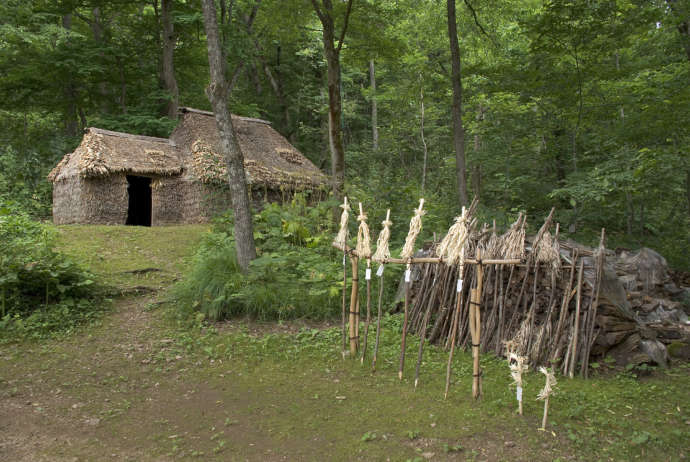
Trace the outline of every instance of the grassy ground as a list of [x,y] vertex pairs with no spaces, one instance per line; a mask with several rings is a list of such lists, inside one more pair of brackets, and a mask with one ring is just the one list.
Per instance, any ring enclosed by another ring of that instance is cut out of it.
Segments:
[[138,228],[132,227],[61,227],[63,248],[125,294],[115,300],[114,307],[101,321],[66,339],[5,345],[0,350],[0,460],[30,461],[133,460],[479,460],[683,460],[690,457],[690,368],[678,367],[639,379],[629,373],[603,372],[589,381],[559,379],[558,394],[552,398],[547,432],[539,431],[543,403],[534,400],[544,380],[540,374],[528,374],[525,389],[525,416],[518,417],[506,363],[490,356],[484,357],[484,399],[475,403],[471,398],[471,363],[469,354],[459,353],[454,363],[454,380],[448,400],[443,400],[446,353],[432,347],[426,350],[419,389],[413,390],[413,371],[417,341],[410,339],[406,372],[402,382],[396,378],[400,321],[396,316],[385,318],[378,372],[340,355],[338,330],[301,322],[262,324],[240,321],[214,326],[174,318],[165,290],[183,274],[186,260],[205,227]]

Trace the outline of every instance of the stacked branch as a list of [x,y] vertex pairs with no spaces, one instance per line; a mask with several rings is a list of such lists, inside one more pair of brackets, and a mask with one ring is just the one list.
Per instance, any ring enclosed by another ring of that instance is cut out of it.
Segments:
[[[608,306],[603,310],[598,295],[602,284],[605,260],[603,242],[595,252],[574,248],[558,239],[558,226],[551,235],[553,210],[535,237],[525,242],[525,218],[521,215],[504,236],[498,236],[494,227],[485,226],[481,232],[468,232],[465,243],[460,238],[434,245],[418,257],[423,260],[427,255],[439,255],[445,264],[432,262],[419,265],[410,298],[409,329],[432,343],[439,344],[452,351],[456,347],[469,348],[474,345],[482,352],[492,351],[502,355],[505,342],[512,342],[515,356],[524,357],[524,363],[532,366],[547,365],[558,367],[564,373],[578,369],[585,376],[589,357],[595,347],[602,316],[619,318],[621,322],[627,322],[616,307]],[[493,258],[522,258],[525,263],[513,265],[484,264],[483,281],[476,280],[479,272],[463,270],[465,261],[478,260],[480,254],[486,262]],[[469,309],[456,309],[462,307],[481,307],[481,337],[474,324],[480,314]],[[578,276],[578,283],[574,283],[579,263],[590,277]],[[458,251],[452,252],[452,241]]]

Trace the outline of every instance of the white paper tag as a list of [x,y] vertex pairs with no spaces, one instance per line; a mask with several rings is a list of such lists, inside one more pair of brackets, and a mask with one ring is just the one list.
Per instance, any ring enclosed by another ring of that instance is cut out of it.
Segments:
[[516,392],[517,397],[517,401],[522,401],[522,387],[518,386],[517,389],[517,394]]
[[346,264],[346,257],[344,253],[343,256],[342,265],[345,266]]
[[405,282],[410,282],[411,278],[411,270],[407,269],[405,272]]
[[384,269],[384,265],[380,265],[377,270],[376,276],[381,277],[383,275]]
[[463,282],[462,278],[457,280],[457,285],[456,289],[457,293],[458,293],[462,292]]
[[365,276],[365,280],[370,280],[371,278],[371,270],[370,268],[366,268]]

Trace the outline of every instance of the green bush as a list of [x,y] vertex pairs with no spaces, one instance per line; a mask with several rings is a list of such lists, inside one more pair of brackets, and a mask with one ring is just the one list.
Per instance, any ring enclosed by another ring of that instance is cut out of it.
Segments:
[[96,309],[95,302],[100,292],[96,287],[92,276],[65,256],[54,249],[55,233],[52,228],[31,219],[16,206],[7,202],[0,202],[0,331],[4,337],[16,335],[42,336],[51,332],[68,330],[92,316]]
[[324,319],[339,314],[342,286],[340,256],[331,246],[332,232],[325,224],[329,223],[331,202],[323,202],[314,206],[308,206],[303,195],[297,195],[290,204],[269,204],[254,217],[254,234],[259,256],[251,264],[247,274],[243,274],[237,264],[231,218],[226,216],[217,220],[214,230],[204,238],[195,256],[190,274],[178,287],[176,292],[183,312],[202,312],[207,319],[218,320],[238,316],[247,316],[262,320],[300,318]]

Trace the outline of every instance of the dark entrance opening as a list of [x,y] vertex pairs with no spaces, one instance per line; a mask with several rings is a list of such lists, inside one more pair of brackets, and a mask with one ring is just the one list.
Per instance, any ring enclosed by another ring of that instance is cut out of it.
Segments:
[[127,175],[129,203],[128,204],[128,214],[126,224],[128,225],[151,226],[152,197],[151,196],[151,178],[145,177]]

